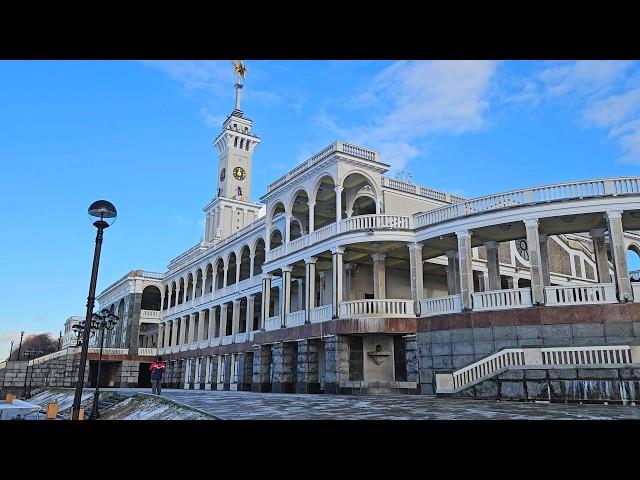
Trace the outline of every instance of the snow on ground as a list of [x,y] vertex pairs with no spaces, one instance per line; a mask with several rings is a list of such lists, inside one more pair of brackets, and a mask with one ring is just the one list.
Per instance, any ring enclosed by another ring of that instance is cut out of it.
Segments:
[[101,420],[215,420],[213,416],[178,403],[161,397],[145,394],[137,394],[126,399],[103,412],[101,416]]
[[[42,408],[46,408],[48,403],[58,403],[58,413],[62,413],[71,409],[74,400],[75,390],[70,388],[51,388],[32,397],[29,401],[38,405]],[[86,408],[93,398],[93,389],[84,389],[80,404]]]

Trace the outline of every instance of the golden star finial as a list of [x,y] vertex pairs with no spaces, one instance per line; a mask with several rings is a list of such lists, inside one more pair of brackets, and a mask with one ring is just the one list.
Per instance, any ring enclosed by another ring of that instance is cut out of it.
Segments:
[[246,80],[246,73],[250,70],[244,65],[242,59],[237,62],[231,61],[234,67],[234,73],[237,77],[242,78],[245,82]]

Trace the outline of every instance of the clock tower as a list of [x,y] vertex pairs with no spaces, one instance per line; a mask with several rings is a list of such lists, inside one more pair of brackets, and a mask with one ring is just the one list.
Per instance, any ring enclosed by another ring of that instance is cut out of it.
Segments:
[[[250,202],[252,162],[253,153],[260,140],[252,131],[253,122],[245,117],[240,107],[240,95],[243,85],[238,82],[235,86],[236,90],[236,99],[235,108],[222,125],[222,130],[213,142],[219,157],[217,176],[217,188],[215,198],[204,210],[207,215],[205,225],[205,241],[212,242],[226,237],[256,220],[260,205]],[[242,70],[243,79],[246,68],[240,63]],[[239,67],[234,63],[237,73]]]

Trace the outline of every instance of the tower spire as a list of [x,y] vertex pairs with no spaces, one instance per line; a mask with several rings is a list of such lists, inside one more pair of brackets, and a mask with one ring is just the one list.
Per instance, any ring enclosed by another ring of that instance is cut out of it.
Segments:
[[243,63],[241,59],[237,62],[231,62],[234,67],[234,75],[238,78],[235,85],[236,91],[236,96],[235,109],[233,114],[239,114],[239,116],[242,116],[242,112],[240,104],[241,96],[240,90],[242,89],[243,85],[240,81],[240,78],[246,82],[246,73],[249,69]]

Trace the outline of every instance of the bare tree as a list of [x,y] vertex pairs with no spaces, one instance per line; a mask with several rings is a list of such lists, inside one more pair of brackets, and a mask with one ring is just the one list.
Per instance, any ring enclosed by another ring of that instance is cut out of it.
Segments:
[[[58,340],[48,333],[43,333],[39,334],[30,334],[25,337],[22,342],[21,352],[24,353],[28,348],[33,348],[43,351],[42,355],[52,353],[58,350]],[[16,358],[17,354],[17,349],[14,348],[11,360],[24,360],[24,358],[18,359]]]

